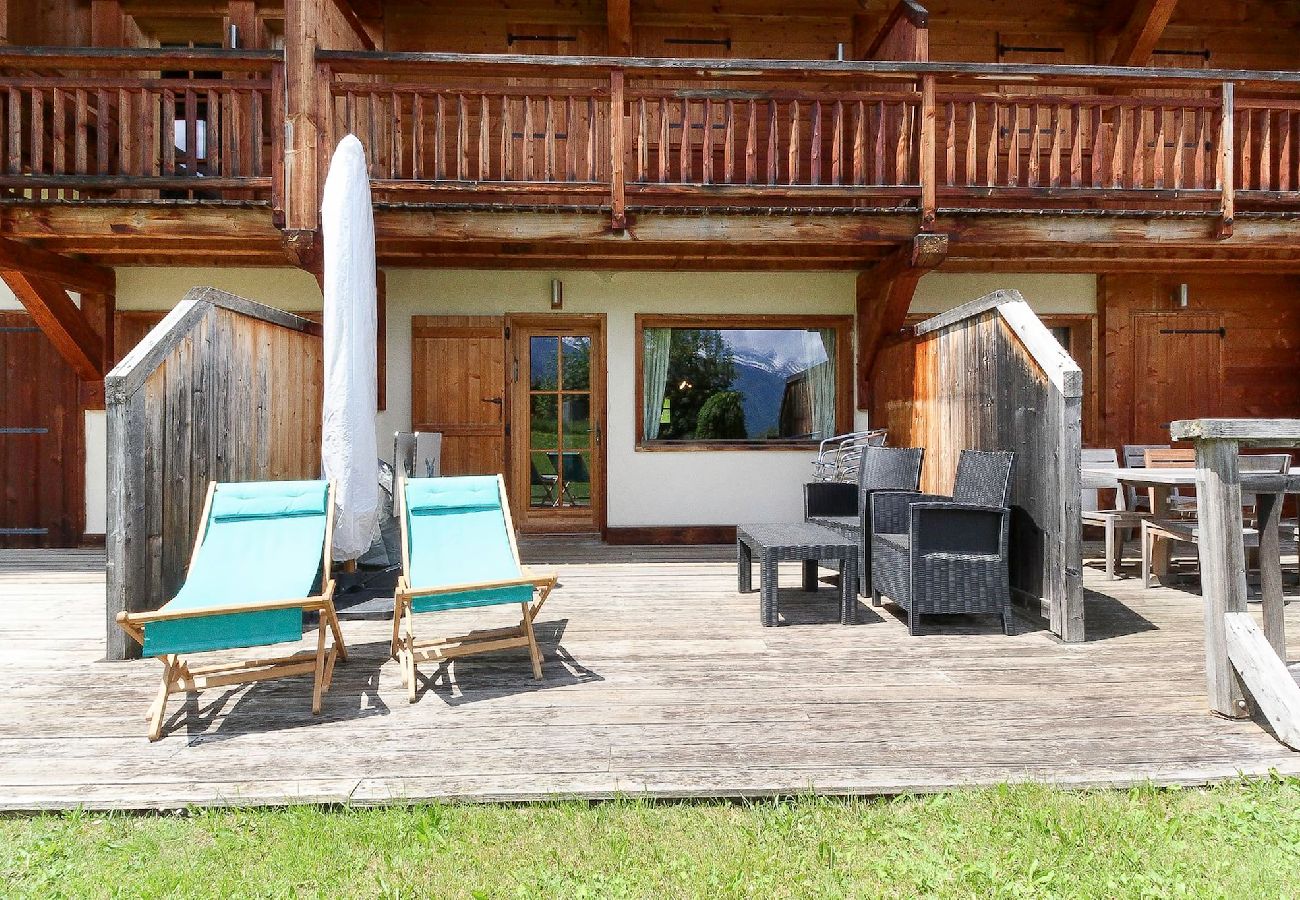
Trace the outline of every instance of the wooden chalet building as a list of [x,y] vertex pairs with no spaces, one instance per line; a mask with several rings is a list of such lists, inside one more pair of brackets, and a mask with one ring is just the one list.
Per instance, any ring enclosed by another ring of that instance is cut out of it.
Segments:
[[362,139],[371,165],[381,282],[381,449],[395,430],[441,430],[445,472],[506,471],[524,530],[603,531],[610,541],[710,539],[738,520],[797,516],[813,438],[833,430],[888,422],[889,410],[872,408],[881,348],[910,320],[1003,287],[1018,289],[1067,346],[1085,372],[1085,444],[1166,441],[1169,420],[1205,416],[1298,417],[1300,400],[1300,2],[1253,0],[930,0],[925,10],[909,0],[726,0],[706,5],[670,0],[0,0],[0,273],[9,290],[0,300],[0,546],[77,545],[104,532],[103,374],[194,285],[210,284],[289,311],[319,310],[319,199],[333,145],[348,131]]

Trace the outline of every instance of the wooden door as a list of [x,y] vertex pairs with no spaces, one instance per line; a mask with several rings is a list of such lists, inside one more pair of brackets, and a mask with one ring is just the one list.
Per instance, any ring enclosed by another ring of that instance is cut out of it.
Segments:
[[412,422],[414,431],[433,431],[442,433],[442,475],[495,474],[505,472],[505,347],[503,318],[470,316],[430,317],[418,316],[412,318],[412,369],[411,382]]
[[1170,314],[1150,313],[1134,315],[1134,420],[1131,432],[1133,443],[1166,443],[1170,441],[1168,426],[1170,421],[1232,414],[1221,409],[1222,356],[1225,333],[1222,316],[1215,314]]
[[520,531],[536,533],[602,531],[604,523],[604,468],[605,371],[604,316],[521,316],[508,319],[510,339],[510,459],[513,512]]
[[84,526],[84,428],[77,376],[26,313],[0,313],[0,548],[31,547],[70,547],[79,544]]

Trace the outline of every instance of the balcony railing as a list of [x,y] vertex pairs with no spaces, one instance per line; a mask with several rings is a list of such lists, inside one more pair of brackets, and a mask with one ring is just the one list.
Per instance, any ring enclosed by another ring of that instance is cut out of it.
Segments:
[[270,200],[279,193],[283,111],[282,66],[277,52],[42,49],[38,48],[3,48],[0,57],[0,188],[12,196],[36,199],[215,199]]
[[367,54],[324,52],[318,58],[329,74],[333,137],[354,130],[369,147],[379,196],[428,203],[584,204],[610,208],[618,220],[626,208],[675,206],[764,208],[915,207],[926,221],[940,208],[1201,210],[1231,220],[1236,206],[1300,206],[1300,73],[1282,73],[929,63],[846,63],[495,57],[448,54]]

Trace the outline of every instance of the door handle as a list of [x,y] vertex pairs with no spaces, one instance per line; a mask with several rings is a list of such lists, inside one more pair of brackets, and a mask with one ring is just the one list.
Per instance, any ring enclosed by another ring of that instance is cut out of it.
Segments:
[[502,398],[481,398],[482,402],[492,403],[498,405],[502,405]]
[[602,441],[602,429],[601,425],[598,421],[595,425],[595,438],[596,446],[600,448]]

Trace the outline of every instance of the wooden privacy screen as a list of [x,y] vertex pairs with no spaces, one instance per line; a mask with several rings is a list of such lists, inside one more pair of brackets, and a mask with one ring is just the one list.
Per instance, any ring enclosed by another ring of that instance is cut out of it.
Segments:
[[317,326],[309,320],[208,287],[195,288],[106,376],[108,520],[107,539],[107,646],[109,659],[123,659],[140,651],[113,623],[117,612],[155,609],[175,594],[184,578],[208,482],[319,478],[322,381],[322,345]]
[[1011,580],[1016,601],[1049,619],[1052,631],[1068,642],[1085,639],[1081,571],[1080,473],[1082,372],[1016,291],[999,291],[918,324],[910,335],[885,348],[879,357],[872,392],[873,425],[888,427],[891,445],[925,447],[922,489],[947,495],[951,488],[961,449],[1004,449],[1016,452],[1012,491]]

